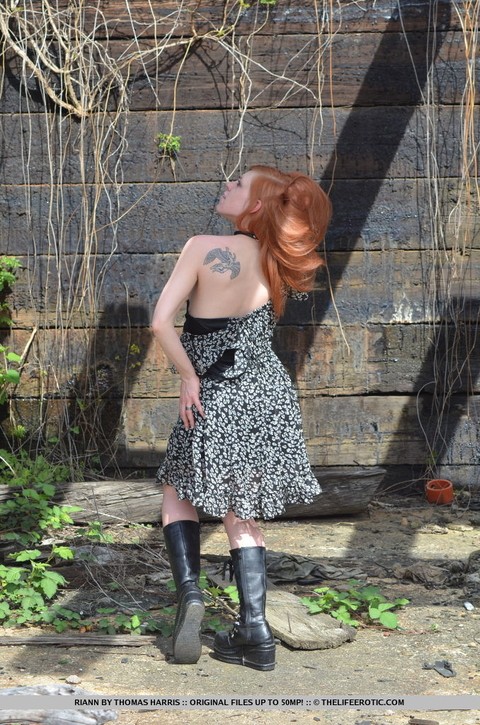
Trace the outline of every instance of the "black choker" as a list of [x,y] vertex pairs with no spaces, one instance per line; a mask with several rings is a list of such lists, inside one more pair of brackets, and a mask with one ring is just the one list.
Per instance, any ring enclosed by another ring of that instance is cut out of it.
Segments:
[[233,232],[234,235],[241,234],[243,234],[257,240],[257,238],[255,234],[251,232],[245,231],[237,230]]

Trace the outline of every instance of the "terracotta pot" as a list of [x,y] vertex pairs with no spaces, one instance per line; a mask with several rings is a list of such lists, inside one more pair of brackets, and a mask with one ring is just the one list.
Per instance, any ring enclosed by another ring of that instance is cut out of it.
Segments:
[[453,485],[451,481],[443,479],[435,479],[427,481],[425,488],[426,497],[429,502],[434,504],[443,505],[452,503],[454,496]]

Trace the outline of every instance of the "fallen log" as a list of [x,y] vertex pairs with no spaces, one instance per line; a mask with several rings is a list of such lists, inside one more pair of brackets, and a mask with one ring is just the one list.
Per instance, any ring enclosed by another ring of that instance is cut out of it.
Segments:
[[[160,522],[163,497],[161,487],[152,479],[132,480],[110,480],[71,482],[57,485],[55,501],[70,505],[80,506],[82,510],[71,515],[75,523],[86,523],[93,520],[105,522],[152,523]],[[365,510],[381,483],[386,471],[379,467],[362,468],[358,467],[330,467],[322,469],[315,469],[315,474],[322,488],[322,493],[309,505],[291,505],[278,519],[301,518],[308,518],[359,513]],[[12,488],[4,486],[0,492],[0,502],[5,501],[12,493]],[[200,521],[216,520],[213,517],[200,511]]]
[[[82,507],[82,511],[73,514],[74,521],[81,523],[93,520],[108,521],[125,521],[137,523],[153,523],[160,522],[163,496],[161,488],[152,478],[142,480],[118,480],[87,482],[78,482],[59,485],[57,489],[57,499],[65,503]],[[365,510],[381,483],[386,471],[381,468],[334,467],[314,471],[322,487],[322,493],[309,505],[290,505],[280,519],[317,517],[358,513]],[[211,516],[200,511],[200,521],[216,520]]]

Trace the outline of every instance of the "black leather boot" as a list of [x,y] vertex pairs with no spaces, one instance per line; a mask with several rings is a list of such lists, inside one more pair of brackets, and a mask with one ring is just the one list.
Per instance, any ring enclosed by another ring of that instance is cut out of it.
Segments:
[[217,659],[228,663],[244,665],[260,670],[273,670],[275,666],[275,647],[273,635],[265,618],[266,588],[266,556],[264,547],[244,547],[232,550],[231,554],[240,603],[240,610],[239,617],[231,632],[221,632],[216,634],[214,641],[214,654]]
[[200,529],[198,521],[182,520],[166,525],[163,529],[164,538],[171,568],[177,591],[177,610],[173,638],[173,653],[176,662],[180,664],[193,664],[197,662],[201,654],[200,629],[205,607],[202,593],[198,586],[198,581],[200,573]]

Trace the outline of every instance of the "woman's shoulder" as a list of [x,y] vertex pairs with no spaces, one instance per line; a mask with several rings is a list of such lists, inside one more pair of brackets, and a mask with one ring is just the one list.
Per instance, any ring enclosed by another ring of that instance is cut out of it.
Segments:
[[230,234],[219,235],[200,234],[190,237],[185,246],[198,247],[208,247],[215,244],[217,245],[221,244],[230,243],[235,240],[235,236]]
[[231,235],[215,235],[201,234],[190,237],[184,246],[182,252],[182,257],[197,258],[202,262],[207,254],[213,250],[222,248],[224,249],[235,244],[235,237]]

